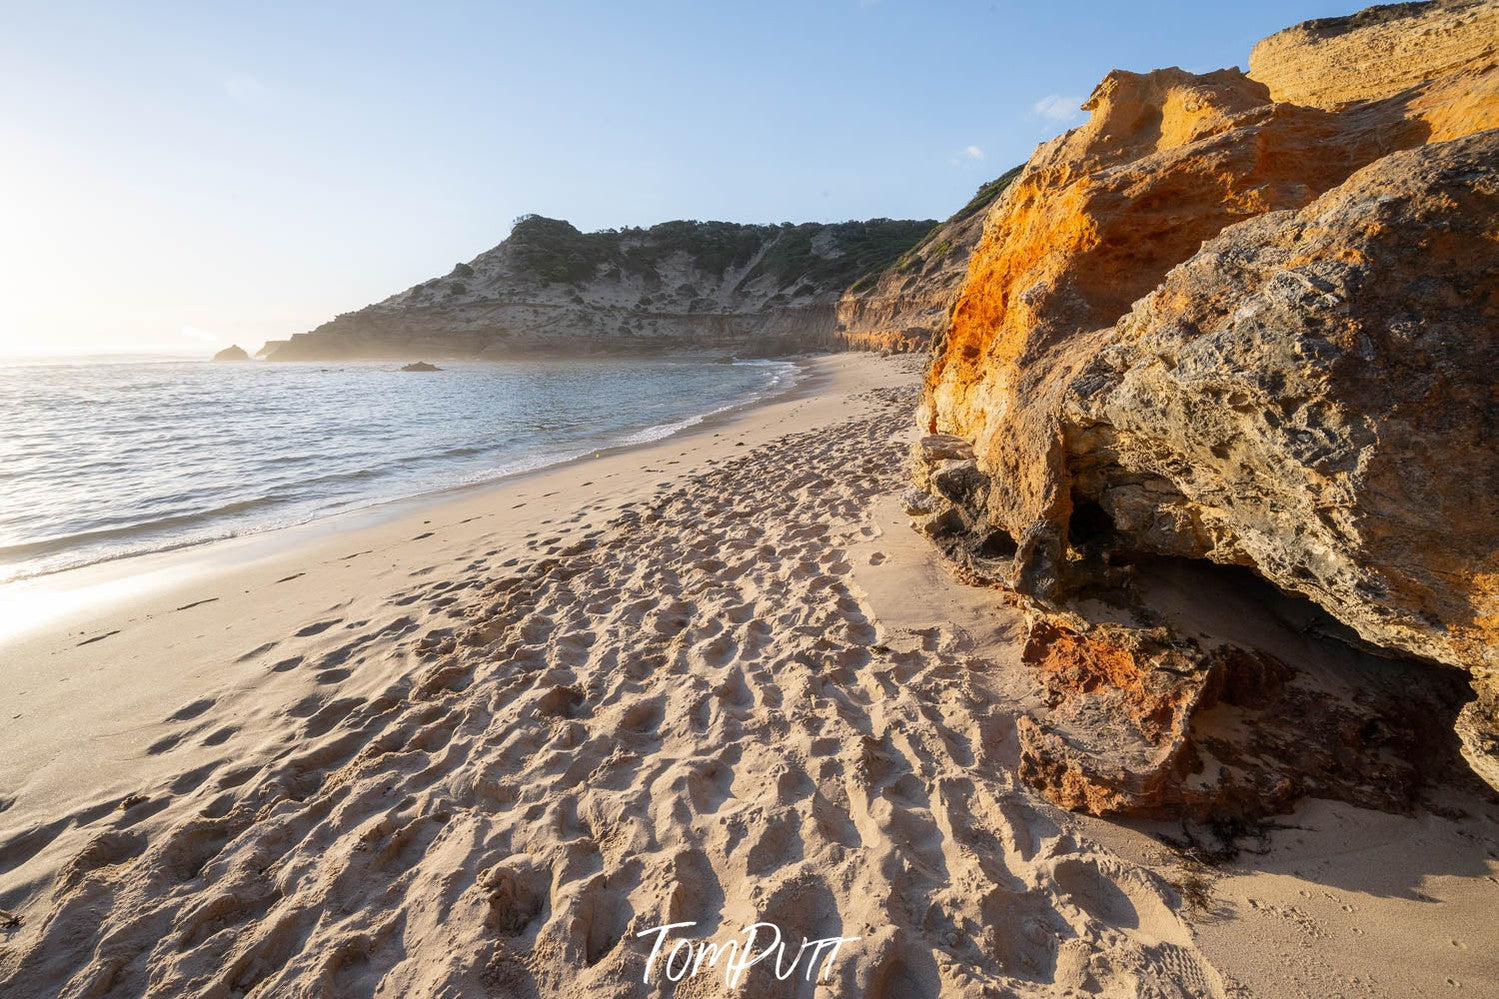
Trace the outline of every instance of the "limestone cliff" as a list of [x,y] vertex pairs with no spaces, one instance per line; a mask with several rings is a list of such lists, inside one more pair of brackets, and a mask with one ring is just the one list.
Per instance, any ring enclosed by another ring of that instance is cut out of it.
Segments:
[[898,352],[925,350],[946,326],[967,272],[969,260],[981,237],[987,210],[1021,171],[1018,167],[982,186],[969,203],[935,229],[883,271],[860,280],[841,297],[837,305],[838,334],[845,344],[855,349],[886,350]]
[[[1356,101],[1384,99],[1453,71],[1491,66],[1499,56],[1499,7],[1486,0],[1436,0],[1429,2],[1392,4],[1370,8],[1350,16],[1314,20],[1283,30],[1259,42],[1249,54],[1249,76],[1267,85],[1274,101],[1332,109]],[[1487,100],[1499,99],[1489,86]]]
[[454,270],[356,312],[344,314],[310,332],[261,348],[270,360],[436,357],[494,358],[712,350],[750,356],[792,353],[840,346],[835,311],[840,295],[855,281],[883,270],[932,229],[934,222],[879,219],[838,224],[744,225],[715,222],[668,222],[649,228],[582,233],[566,222],[531,215],[518,220],[507,240]]
[[[1283,591],[1312,599],[1369,646],[1469,670],[1479,697],[1459,722],[1469,762],[1498,788],[1499,515],[1499,405],[1492,378],[1499,365],[1499,131],[1492,2],[1413,4],[1302,26],[1260,44],[1253,80],[1232,69],[1198,76],[1176,69],[1108,75],[1087,103],[1088,123],[1040,147],[991,212],[946,333],[936,344],[918,419],[928,431],[956,435],[973,446],[970,459],[944,437],[929,445],[934,503],[911,502],[926,526],[981,574],[995,575],[1050,608],[1084,585],[1124,585],[1138,559],[1166,556],[1245,566]],[[1089,767],[1036,757],[1037,780],[1069,781],[1068,802],[1123,801],[1117,793],[1079,793]],[[1064,744],[1038,729],[1024,747],[1042,755]]]
[[1473,721],[1499,699],[1499,453],[1499,404],[1492,376],[1499,368],[1499,129],[1386,156],[1299,212],[1271,213],[1227,229],[1174,271],[1119,323],[1109,345],[1070,384],[1063,402],[1061,423],[1072,501],[1098,504],[1125,547],[1249,566],[1284,589],[1308,596],[1374,646],[1473,670],[1481,698],[1460,727],[1475,767],[1499,787],[1499,756]]

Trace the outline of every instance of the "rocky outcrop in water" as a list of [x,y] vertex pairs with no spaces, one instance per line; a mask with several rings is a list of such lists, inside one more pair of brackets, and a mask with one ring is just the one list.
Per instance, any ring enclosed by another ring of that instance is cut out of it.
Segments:
[[237,345],[233,345],[215,353],[212,359],[214,361],[245,361],[250,360],[249,354]]
[[835,307],[844,291],[863,278],[871,281],[932,229],[934,222],[881,219],[835,224],[744,225],[716,222],[668,222],[651,228],[582,233],[565,221],[529,216],[518,219],[508,239],[443,277],[431,279],[390,298],[263,349],[274,361],[425,356],[486,358],[565,357],[711,351],[749,357],[842,347]]
[[[977,488],[931,492],[953,508],[934,532],[974,575],[998,578],[1050,608],[1087,586],[1121,589],[1141,559],[1175,557],[1239,566],[1326,609],[1357,643],[1468,670],[1479,695],[1458,725],[1473,768],[1499,787],[1495,750],[1499,632],[1499,405],[1492,378],[1499,365],[1499,131],[1491,3],[1414,5],[1298,28],[1263,42],[1255,74],[1111,73],[1089,99],[1090,122],[1041,147],[992,211],[948,330],[935,348],[919,419],[925,430],[971,442]],[[1339,110],[1277,102],[1283,92]],[[1434,24],[1429,48],[1411,41]],[[1350,58],[1366,63],[1358,75],[1344,72]]]

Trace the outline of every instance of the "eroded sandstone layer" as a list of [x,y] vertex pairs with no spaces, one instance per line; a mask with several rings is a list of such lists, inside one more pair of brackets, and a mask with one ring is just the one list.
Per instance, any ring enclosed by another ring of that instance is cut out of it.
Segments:
[[837,335],[850,348],[899,352],[925,351],[947,325],[968,270],[969,261],[981,238],[987,210],[1020,172],[1019,166],[981,187],[970,202],[881,272],[855,283],[836,303]]
[[1260,41],[1249,54],[1249,76],[1267,85],[1275,101],[1333,109],[1354,101],[1386,98],[1449,72],[1492,63],[1499,58],[1499,7],[1485,0],[1437,0],[1423,3],[1398,3],[1370,8],[1350,16],[1314,20],[1296,25]]
[[1388,156],[1298,212],[1271,213],[1223,231],[1137,303],[1066,391],[1060,416],[1071,495],[1097,503],[1131,544],[1156,552],[1244,565],[1326,607],[1373,644],[1456,665],[1493,662],[1499,640],[1499,466],[1493,454],[1499,306],[1494,223],[1499,217],[1499,132],[1492,131]]
[[[1196,76],[1176,69],[1109,75],[1089,99],[1090,122],[1042,146],[991,212],[946,335],[936,346],[918,419],[931,434],[955,435],[972,445],[972,474],[927,463],[932,508],[915,511],[923,526],[978,575],[999,578],[1050,607],[1085,585],[1120,585],[1139,558],[1179,557],[1247,567],[1282,590],[1312,599],[1370,647],[1469,670],[1480,696],[1458,723],[1470,763],[1495,786],[1496,651],[1499,646],[1499,406],[1492,375],[1499,367],[1499,118],[1489,5],[1413,5],[1407,14],[1362,15],[1304,29],[1299,78],[1283,65],[1262,82],[1230,70]],[[1366,90],[1304,107],[1273,99],[1288,79],[1331,78],[1362,37]],[[1423,49],[1390,40],[1431,22],[1442,40],[1423,69],[1411,62]]]

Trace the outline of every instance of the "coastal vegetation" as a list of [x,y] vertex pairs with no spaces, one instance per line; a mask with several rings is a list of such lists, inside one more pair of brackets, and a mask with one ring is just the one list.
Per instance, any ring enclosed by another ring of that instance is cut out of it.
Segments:
[[677,220],[645,228],[631,227],[583,233],[566,221],[528,214],[516,220],[507,244],[517,269],[545,283],[581,284],[600,275],[650,275],[659,273],[668,260],[679,255],[695,269],[719,279],[730,271],[749,267],[739,282],[740,288],[765,279],[777,290],[808,287],[811,293],[830,290],[841,291],[861,277],[889,266],[933,227],[933,220],[896,220],[885,218],[829,224],[743,224],[715,221]]

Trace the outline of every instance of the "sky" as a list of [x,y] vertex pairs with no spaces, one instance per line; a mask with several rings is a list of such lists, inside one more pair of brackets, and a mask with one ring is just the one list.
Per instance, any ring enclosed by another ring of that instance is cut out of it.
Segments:
[[530,211],[567,219],[585,231],[683,218],[754,222],[947,217],[983,182],[1024,161],[1037,144],[1084,120],[1077,107],[1109,69],[1244,67],[1255,40],[1300,20],[1350,12],[1358,2],[969,3],[934,0],[802,0],[795,2],[316,3],[0,2],[0,355],[150,351],[204,354],[234,341],[253,350],[445,272],[504,239],[514,218]]

